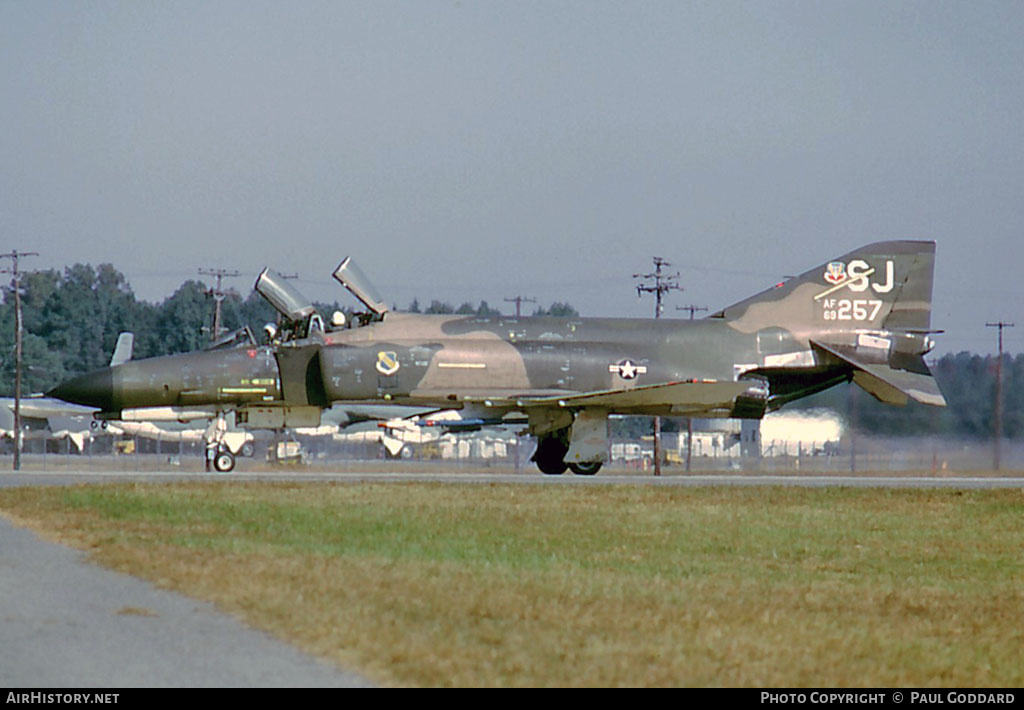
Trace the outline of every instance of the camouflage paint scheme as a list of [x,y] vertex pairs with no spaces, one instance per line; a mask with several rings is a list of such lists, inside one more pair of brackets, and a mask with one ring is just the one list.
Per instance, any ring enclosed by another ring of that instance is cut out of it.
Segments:
[[935,243],[894,240],[865,246],[700,320],[456,316],[383,312],[367,314],[365,324],[330,332],[322,328],[319,319],[291,325],[300,336],[269,345],[252,345],[129,362],[65,382],[51,395],[113,413],[128,407],[211,405],[236,411],[237,421],[255,426],[306,426],[331,404],[376,402],[453,409],[492,422],[514,411],[528,416],[530,433],[539,439],[535,459],[543,472],[560,474],[568,466],[578,473],[595,473],[607,454],[605,418],[611,413],[756,418],[788,402],[852,379],[882,401],[904,405],[909,398],[936,406],[946,404],[922,357],[932,348],[930,316]]

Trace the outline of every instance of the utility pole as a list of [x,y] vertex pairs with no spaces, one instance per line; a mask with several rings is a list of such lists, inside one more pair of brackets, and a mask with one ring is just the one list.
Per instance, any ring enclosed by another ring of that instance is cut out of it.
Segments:
[[516,305],[516,319],[520,318],[521,310],[521,303],[537,303],[536,298],[529,298],[518,295],[511,298],[504,298],[504,302],[514,302]]
[[237,271],[222,269],[207,269],[199,268],[197,272],[201,275],[207,275],[214,276],[216,280],[216,286],[207,292],[215,298],[215,310],[213,327],[211,335],[211,342],[216,342],[221,333],[221,304],[225,297],[225,294],[222,289],[222,279],[225,277],[237,277],[242,275]]
[[850,472],[855,473],[857,469],[856,459],[857,449],[857,434],[858,420],[857,399],[858,395],[857,391],[858,387],[851,379],[848,385],[847,398],[849,419],[850,457]]
[[15,330],[15,398],[14,417],[15,439],[13,470],[20,470],[21,466],[22,433],[20,411],[21,386],[22,348],[22,333],[23,329],[20,290],[20,283],[19,258],[39,255],[35,252],[20,252],[13,250],[9,253],[0,255],[0,258],[8,258],[12,260],[12,268],[0,271],[0,273],[12,273],[12,288],[14,292],[16,317]]
[[669,275],[662,272],[662,267],[671,266],[671,263],[659,257],[653,257],[655,272],[644,274],[634,273],[633,278],[654,279],[654,285],[642,284],[637,286],[638,298],[645,292],[654,292],[656,297],[655,318],[660,318],[663,311],[663,295],[671,290],[683,291],[684,289],[676,283],[680,274]]
[[999,471],[1001,463],[1002,413],[1003,405],[1002,380],[1003,346],[1003,329],[1009,327],[1014,327],[1014,323],[1010,323],[1002,321],[991,323],[986,323],[986,327],[994,327],[998,329],[998,357],[996,369],[996,380],[993,429],[994,433],[993,469]]
[[[655,312],[655,318],[659,319],[663,311],[663,297],[666,292],[673,290],[683,291],[684,290],[677,282],[680,273],[670,275],[662,273],[662,267],[672,266],[670,262],[656,256],[653,260],[655,265],[655,271],[647,274],[634,273],[633,278],[654,279],[654,285],[642,283],[637,286],[638,297],[642,297],[644,292],[654,292],[656,297]],[[661,416],[654,416],[654,476],[661,476]]]
[[[692,435],[693,431],[692,422],[692,417],[686,417],[687,433],[686,470],[687,474],[691,471],[692,451]],[[676,310],[689,311],[690,315],[689,319],[693,321],[696,312],[707,311],[709,307],[703,306],[697,306],[693,304],[689,304],[686,306],[676,307]]]

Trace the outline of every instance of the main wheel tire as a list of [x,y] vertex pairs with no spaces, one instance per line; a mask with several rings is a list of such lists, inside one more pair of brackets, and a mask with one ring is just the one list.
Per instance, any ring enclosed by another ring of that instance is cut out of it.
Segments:
[[546,461],[538,460],[536,463],[539,470],[543,473],[549,475],[559,475],[564,473],[569,466],[563,461],[556,461],[552,460]]
[[214,467],[218,472],[225,473],[230,472],[235,467],[235,457],[228,451],[219,451],[214,459]]
[[541,472],[548,475],[560,475],[569,467],[563,459],[568,450],[568,446],[560,438],[552,437],[547,437],[540,440],[533,459]]
[[255,452],[255,448],[253,442],[246,441],[242,446],[239,452],[241,456],[248,457],[252,457]]
[[589,462],[585,463],[569,463],[568,468],[573,471],[574,474],[588,476],[594,475],[599,471],[602,466],[602,462]]

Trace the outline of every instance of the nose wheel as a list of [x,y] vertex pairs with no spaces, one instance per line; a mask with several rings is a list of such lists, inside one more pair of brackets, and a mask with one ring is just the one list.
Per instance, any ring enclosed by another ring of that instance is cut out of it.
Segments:
[[211,467],[217,472],[226,473],[233,470],[236,462],[235,456],[225,442],[225,435],[227,431],[227,425],[224,413],[220,412],[211,422],[205,434],[206,442],[206,470],[209,471]]
[[231,472],[235,466],[235,458],[233,454],[226,449],[221,449],[216,454],[213,460],[213,465],[216,471],[223,473]]

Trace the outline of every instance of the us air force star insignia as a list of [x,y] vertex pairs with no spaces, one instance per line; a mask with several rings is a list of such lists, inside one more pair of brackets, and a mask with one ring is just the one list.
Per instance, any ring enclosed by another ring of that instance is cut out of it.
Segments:
[[626,359],[616,364],[609,365],[609,372],[617,373],[622,379],[627,380],[635,379],[638,374],[645,374],[647,371],[647,367],[642,365],[638,365],[628,359]]
[[391,375],[398,371],[400,364],[397,357],[397,353],[393,351],[379,351],[376,368],[381,374],[387,375]]

